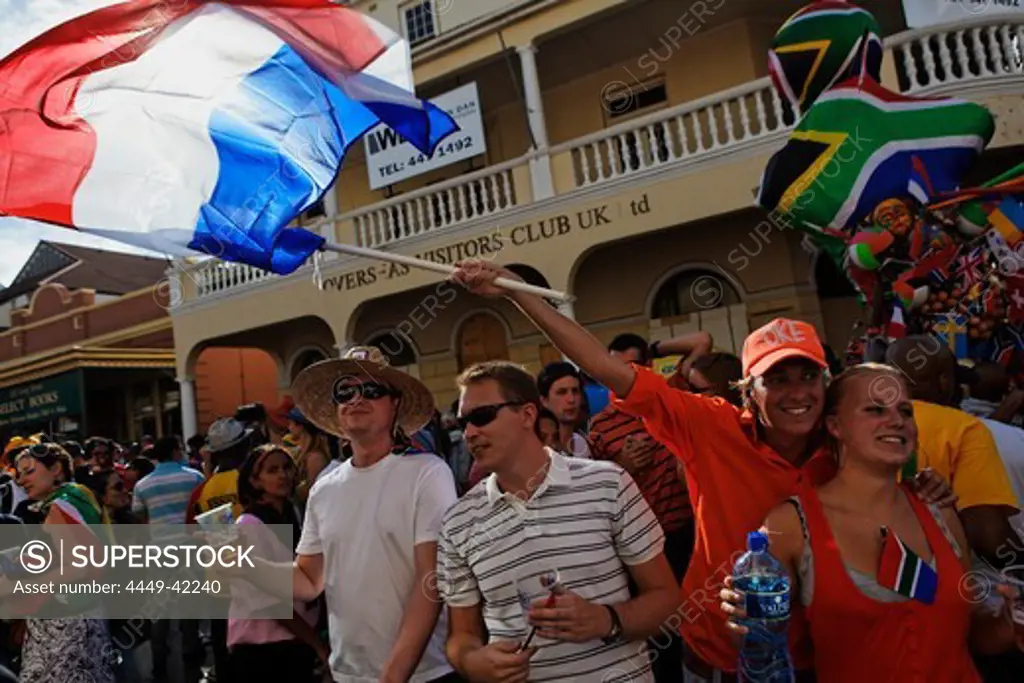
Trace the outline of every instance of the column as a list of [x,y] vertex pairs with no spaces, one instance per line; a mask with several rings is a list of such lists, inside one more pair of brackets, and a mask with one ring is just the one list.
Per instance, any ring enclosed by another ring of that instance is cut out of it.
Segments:
[[194,380],[186,378],[178,378],[180,394],[180,408],[182,412],[182,437],[184,442],[198,433],[195,390]]
[[[323,199],[325,212],[327,218],[332,219],[336,218],[339,212],[338,209],[337,186],[332,184]],[[321,234],[326,237],[329,242],[334,242],[336,239],[334,228],[334,224],[330,223]],[[328,252],[333,253],[334,257],[340,256],[336,253]]]
[[557,309],[560,313],[570,319],[575,321],[575,317],[573,303],[570,301],[564,301],[558,303]]
[[547,154],[548,142],[541,90],[539,82],[536,60],[537,47],[530,44],[516,48],[520,58],[525,103],[531,133],[536,144],[536,149],[545,153],[530,162],[530,174],[534,201],[554,196],[550,159]]

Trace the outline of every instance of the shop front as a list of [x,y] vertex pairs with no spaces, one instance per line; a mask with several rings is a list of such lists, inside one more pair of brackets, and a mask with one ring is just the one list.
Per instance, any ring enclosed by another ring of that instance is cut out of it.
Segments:
[[12,436],[45,432],[62,438],[81,439],[85,429],[84,400],[84,381],[82,369],[61,374],[36,380],[31,382],[0,389],[0,434],[5,442]]

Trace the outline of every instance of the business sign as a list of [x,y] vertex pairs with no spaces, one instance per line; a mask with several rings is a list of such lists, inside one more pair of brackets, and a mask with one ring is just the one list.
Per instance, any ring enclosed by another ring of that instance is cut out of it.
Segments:
[[378,189],[486,152],[486,143],[476,82],[459,87],[429,101],[453,117],[459,129],[444,140],[430,157],[426,156],[392,129],[382,124],[369,131],[364,138],[370,187]]
[[26,384],[0,389],[0,428],[25,424],[48,422],[61,417],[81,415],[81,377],[78,371],[68,373]]
[[919,28],[942,24],[962,22],[973,17],[990,16],[1001,14],[1021,13],[1024,9],[1024,0],[903,0],[907,24],[911,28]]

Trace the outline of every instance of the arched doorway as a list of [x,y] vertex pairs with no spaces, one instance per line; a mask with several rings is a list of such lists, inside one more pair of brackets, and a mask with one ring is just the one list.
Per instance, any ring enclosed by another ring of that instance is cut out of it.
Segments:
[[317,347],[312,347],[303,350],[296,356],[291,365],[290,372],[290,378],[293,383],[300,372],[306,368],[315,363],[328,359],[328,355],[321,349]]
[[459,372],[476,363],[492,360],[507,360],[509,356],[508,339],[504,325],[495,315],[485,312],[476,312],[467,317],[459,328],[457,339],[458,359]]
[[374,334],[366,344],[380,349],[388,359],[391,366],[418,378],[419,376],[418,355],[411,341],[407,337],[393,331]]
[[746,307],[740,293],[732,282],[719,272],[705,268],[684,267],[668,273],[660,284],[655,286],[650,306],[651,328],[651,338],[660,340],[698,331],[708,331],[713,337],[717,348],[739,354],[749,330]]
[[846,348],[857,322],[864,321],[866,311],[859,301],[858,294],[852,283],[828,254],[821,252],[816,258],[814,266],[814,283],[819,299],[824,324],[825,340],[837,353]]

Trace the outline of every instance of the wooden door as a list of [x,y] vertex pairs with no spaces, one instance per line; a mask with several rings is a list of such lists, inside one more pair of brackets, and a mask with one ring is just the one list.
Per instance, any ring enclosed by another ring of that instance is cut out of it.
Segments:
[[460,371],[476,363],[492,360],[508,360],[509,356],[508,341],[504,328],[500,321],[492,315],[485,313],[478,313],[473,315],[464,322],[459,333],[459,341],[458,358]]

